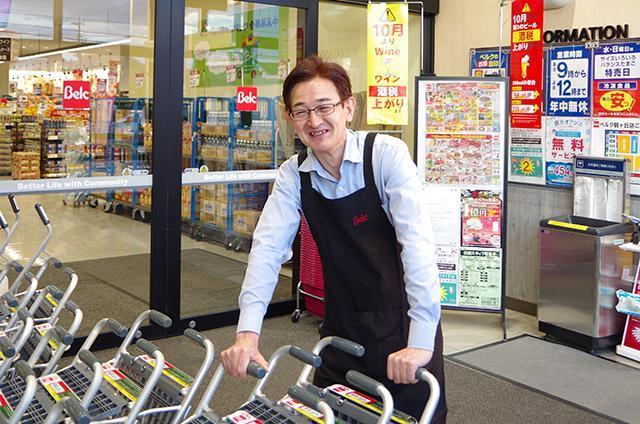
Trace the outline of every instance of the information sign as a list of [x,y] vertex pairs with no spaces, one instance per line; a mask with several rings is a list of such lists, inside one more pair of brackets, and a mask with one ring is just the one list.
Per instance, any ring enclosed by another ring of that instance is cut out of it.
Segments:
[[547,95],[546,100],[548,116],[569,116],[586,117],[590,116],[590,88],[591,84],[590,71],[590,51],[581,46],[555,47],[548,52],[547,69]]

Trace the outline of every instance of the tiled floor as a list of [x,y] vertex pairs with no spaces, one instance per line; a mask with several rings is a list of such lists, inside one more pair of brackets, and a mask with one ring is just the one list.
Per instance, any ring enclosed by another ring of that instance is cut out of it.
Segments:
[[[20,227],[5,256],[23,261],[36,250],[46,233],[33,208],[36,202],[43,204],[52,224],[53,235],[47,250],[53,255],[66,262],[148,253],[150,249],[150,225],[125,217],[103,212],[100,207],[95,209],[85,206],[77,208],[63,204],[61,194],[19,196],[17,199],[21,207],[21,218]],[[443,312],[443,326],[445,345],[445,353],[449,354],[502,340],[503,334],[500,314],[495,314],[448,310]],[[507,337],[513,337],[523,333],[538,335],[536,317],[508,310],[506,316]],[[230,251],[211,243],[196,241],[185,235],[181,241],[183,249],[197,248],[228,256],[241,261],[246,261],[246,255]],[[0,198],[0,209],[9,222],[13,223],[14,217],[7,201]]]

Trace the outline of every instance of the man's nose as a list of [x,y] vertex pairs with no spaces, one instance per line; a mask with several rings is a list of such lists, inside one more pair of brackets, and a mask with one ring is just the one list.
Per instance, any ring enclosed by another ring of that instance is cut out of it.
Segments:
[[308,121],[308,125],[313,128],[317,127],[318,126],[323,122],[323,118],[322,118],[315,113],[315,111],[311,111],[309,115]]

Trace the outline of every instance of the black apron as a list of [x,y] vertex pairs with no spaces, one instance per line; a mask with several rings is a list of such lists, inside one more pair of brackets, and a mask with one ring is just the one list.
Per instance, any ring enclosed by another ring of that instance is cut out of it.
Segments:
[[[314,384],[322,388],[334,384],[346,384],[345,375],[348,370],[357,370],[383,383],[393,394],[395,408],[419,419],[429,394],[427,383],[398,385],[386,378],[387,356],[406,347],[409,329],[408,305],[399,246],[394,229],[385,213],[375,184],[372,163],[372,153],[375,133],[369,133],[365,139],[364,158],[364,175],[365,187],[343,198],[327,199],[312,188],[310,173],[300,172],[302,209],[317,245],[323,267],[325,282],[325,316],[320,331],[321,336],[340,336],[357,342],[365,346],[365,356],[357,358],[327,346],[322,353],[323,366],[315,372]],[[444,422],[446,417],[441,327],[438,323],[433,357],[427,367],[440,383],[442,395],[433,422]],[[305,149],[298,156],[299,167],[308,155]]]

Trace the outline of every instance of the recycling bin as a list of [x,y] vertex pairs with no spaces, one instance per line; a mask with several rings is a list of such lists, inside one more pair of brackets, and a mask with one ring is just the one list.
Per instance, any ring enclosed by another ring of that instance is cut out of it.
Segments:
[[570,215],[566,215],[542,220],[540,224],[540,276],[538,308],[539,329],[552,338],[592,351],[619,344],[624,327],[625,315],[618,313],[614,307],[616,303],[615,290],[620,289],[631,291],[634,278],[633,254],[617,247],[631,240],[633,223],[619,223]]

